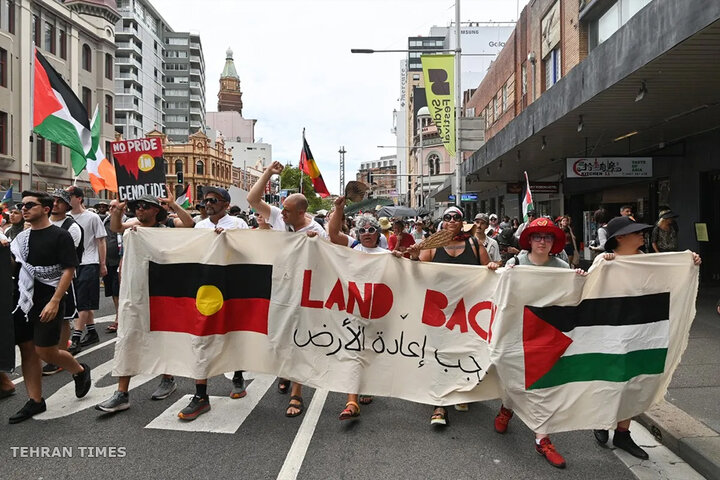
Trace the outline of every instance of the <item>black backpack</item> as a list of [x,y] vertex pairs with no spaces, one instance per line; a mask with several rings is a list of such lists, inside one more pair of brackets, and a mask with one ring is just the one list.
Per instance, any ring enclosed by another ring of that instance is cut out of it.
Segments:
[[76,248],[76,253],[78,260],[78,262],[82,262],[82,258],[84,251],[84,231],[82,227],[71,217],[66,217],[61,226],[64,230],[68,231],[72,224],[77,224],[81,231],[81,238],[79,244]]

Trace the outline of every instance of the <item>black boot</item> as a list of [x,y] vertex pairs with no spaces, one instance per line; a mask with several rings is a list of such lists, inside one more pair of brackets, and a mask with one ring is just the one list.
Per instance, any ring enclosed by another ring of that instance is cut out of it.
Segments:
[[595,438],[599,444],[604,445],[608,442],[609,437],[609,433],[608,430],[593,430],[593,433]]
[[646,461],[649,457],[646,451],[645,451],[634,442],[630,435],[630,431],[620,431],[616,430],[613,439],[613,445],[616,447],[626,451],[635,457]]

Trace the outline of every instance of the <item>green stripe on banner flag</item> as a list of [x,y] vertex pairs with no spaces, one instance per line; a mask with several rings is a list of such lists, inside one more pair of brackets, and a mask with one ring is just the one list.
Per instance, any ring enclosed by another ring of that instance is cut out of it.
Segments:
[[624,382],[639,375],[647,375],[662,374],[664,371],[667,348],[634,351],[624,354],[590,353],[561,357],[550,371],[530,386],[530,390],[553,387],[572,382],[597,381]]

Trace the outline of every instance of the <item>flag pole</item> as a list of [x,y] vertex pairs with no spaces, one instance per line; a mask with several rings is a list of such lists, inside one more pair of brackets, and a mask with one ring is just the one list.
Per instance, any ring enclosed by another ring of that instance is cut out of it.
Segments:
[[[300,165],[300,176],[299,193],[303,194],[303,165]],[[305,140],[305,128],[303,128],[302,136],[303,142],[302,148],[301,159],[302,161],[302,156],[306,153],[304,152]]]
[[30,66],[31,70],[30,75],[30,109],[29,113],[30,125],[30,131],[29,136],[30,148],[29,177],[29,190],[33,190],[32,181],[33,183],[33,171],[34,167],[33,164],[35,160],[36,154],[34,143],[33,131],[34,127],[34,93],[35,73],[34,69],[35,59],[35,50],[36,48],[34,40],[31,44],[31,62]]

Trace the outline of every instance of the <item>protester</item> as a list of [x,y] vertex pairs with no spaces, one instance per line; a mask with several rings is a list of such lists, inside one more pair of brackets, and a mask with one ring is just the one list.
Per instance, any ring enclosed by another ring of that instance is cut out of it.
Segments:
[[95,205],[95,208],[96,212],[102,221],[103,221],[108,217],[109,205],[106,201],[102,200]]
[[[203,203],[209,216],[196,224],[194,228],[205,229],[212,229],[219,234],[225,230],[242,229],[249,229],[247,223],[239,217],[230,215],[226,211],[231,200],[230,195],[227,190],[217,187],[204,187],[203,191],[204,195]],[[207,390],[207,379],[195,379],[196,391],[189,404],[178,413],[179,418],[190,421],[195,419],[200,415],[209,411],[211,407]],[[235,371],[232,381],[232,389],[229,398],[238,399],[246,396],[245,382],[243,376],[243,371]],[[176,387],[173,378],[170,392],[166,395],[162,392],[158,392],[157,398],[165,398],[174,391]],[[163,378],[163,382],[168,383],[167,378]]]
[[511,224],[507,223],[501,224],[501,231],[495,239],[498,243],[501,260],[503,265],[511,258],[520,253],[520,250],[518,240],[514,235],[514,230]]
[[651,237],[651,243],[654,252],[670,252],[679,250],[678,233],[678,227],[675,219],[679,216],[670,210],[661,211],[658,221],[652,230]]
[[491,238],[495,238],[500,231],[498,217],[495,213],[491,213],[488,218],[489,220],[485,228],[485,235]]
[[[403,253],[411,246],[415,244],[413,236],[405,232],[406,223],[401,219],[395,219],[392,223],[392,228],[393,232],[390,236],[388,242],[388,250]],[[409,258],[409,253],[404,257]]]
[[610,219],[609,211],[601,207],[593,213],[593,219],[596,225],[596,231],[595,238],[590,243],[588,248],[596,254],[601,253],[605,251],[605,243],[607,239],[607,224]]
[[[474,265],[488,265],[489,261],[488,253],[473,235],[472,231],[463,232],[463,222],[464,214],[462,210],[454,205],[444,210],[442,229],[453,231],[454,237],[445,247],[421,250],[411,247],[409,253],[412,260],[440,263]],[[431,417],[431,425],[446,426],[448,422],[448,413],[446,408],[442,406],[436,406]],[[458,411],[467,411],[467,404],[460,404],[455,406]]]
[[[605,243],[605,249],[607,253],[597,257],[595,261],[599,262],[601,258],[608,261],[613,260],[619,256],[643,254],[641,249],[644,245],[644,233],[653,228],[651,225],[638,223],[630,216],[621,216],[613,219],[607,224],[608,237]],[[627,419],[617,423],[613,439],[613,445],[644,461],[649,458],[647,452],[637,445],[631,437],[629,430],[631,419]],[[609,432],[605,430],[593,430],[596,440],[603,445],[609,440]],[[693,262],[696,266],[701,264],[701,259],[699,255],[692,252]]]
[[[115,308],[115,320],[105,328],[107,333],[116,333],[118,325],[119,285],[120,284],[119,269],[122,251],[122,235],[112,231],[111,226],[112,213],[119,208],[119,204],[118,200],[112,200],[109,205],[110,214],[106,215],[103,222],[106,232],[106,263],[108,274],[103,277],[104,293],[105,297],[111,297]],[[127,218],[123,216],[122,221],[127,221]]]
[[[524,251],[506,262],[506,266],[525,265],[564,268],[570,268],[569,264],[555,256],[563,250],[565,243],[565,233],[550,220],[545,218],[539,218],[529,223],[524,229],[519,240],[519,245]],[[550,464],[559,468],[565,468],[566,463],[563,457],[557,452],[548,435],[535,432],[535,446],[537,453],[545,457]],[[502,404],[500,410],[495,419],[494,425],[496,432],[503,433],[507,432],[508,424],[513,415],[513,411]],[[577,274],[585,275],[584,271],[577,269]]]
[[[99,308],[100,277],[107,275],[106,258],[106,231],[98,215],[86,209],[84,205],[84,193],[82,189],[76,186],[67,187],[72,208],[71,212],[73,219],[81,226],[84,237],[84,251],[77,270],[75,284],[76,300],[79,317],[75,321],[75,326],[71,339],[70,353],[74,355],[81,351],[81,348],[99,342],[99,337],[97,333],[94,321],[94,311]],[[85,336],[81,339],[84,328],[88,329]]]
[[[496,239],[490,237],[486,234],[489,225],[492,220],[492,216],[488,217],[485,213],[478,213],[475,217],[474,222],[476,227],[475,232],[475,238],[481,243],[488,253],[489,259],[492,262],[500,263],[502,260],[500,253],[499,245]],[[497,232],[501,232],[501,228],[497,228]]]
[[417,243],[425,239],[429,235],[424,229],[424,223],[422,219],[418,218],[415,222],[412,233],[412,236],[416,243]]
[[[64,190],[57,190],[51,195],[54,201],[51,213],[50,220],[52,224],[68,231],[71,235],[76,251],[77,258],[82,258],[84,247],[84,232],[77,222],[71,217],[67,216],[67,212],[72,208],[70,204],[70,196],[68,192]],[[65,304],[64,321],[62,322],[60,339],[58,345],[61,350],[68,350],[68,341],[70,337],[72,324],[79,316],[76,306],[76,296],[75,292],[76,286],[75,278],[73,278],[69,287],[65,295]],[[53,364],[46,364],[42,371],[43,375],[51,375],[57,373],[62,369],[58,366]]]
[[205,207],[205,205],[201,203],[199,203],[195,205],[196,210],[198,210],[199,214],[194,216],[192,221],[196,224],[200,221],[206,219],[208,215],[207,215]]
[[388,250],[389,246],[389,238],[391,231],[392,227],[392,223],[390,221],[387,217],[379,217],[378,219],[381,231],[380,242],[379,246]]
[[531,209],[530,208],[527,212],[528,220],[525,222],[519,225],[515,232],[514,231],[514,236],[519,239],[521,235],[523,230],[533,221],[537,218],[535,211]]
[[622,216],[626,216],[633,217],[633,211],[632,206],[628,205],[624,205],[620,207],[620,215]]
[[[122,202],[117,204],[116,208],[111,210],[111,231],[117,234],[121,234],[128,229],[135,229],[139,227],[150,228],[167,228],[167,210],[162,206],[163,202],[175,208],[183,224],[192,219],[187,212],[176,204],[170,189],[167,189],[169,197],[162,199],[146,194],[130,202]],[[117,389],[110,398],[96,405],[96,409],[105,412],[118,412],[130,408],[129,393],[130,376],[119,376]],[[163,375],[160,385],[150,397],[154,400],[166,399],[176,388],[174,378],[170,375]],[[136,216],[123,222],[123,215],[126,207]]]
[[41,360],[56,365],[73,374],[76,398],[83,398],[91,388],[91,374],[89,365],[78,363],[71,354],[58,348],[64,313],[64,296],[72,280],[78,261],[72,237],[67,231],[52,224],[49,218],[54,202],[50,195],[25,190],[22,194],[22,203],[18,204],[22,211],[24,220],[30,224],[30,228],[17,235],[10,246],[14,258],[20,269],[18,274],[19,296],[14,314],[15,342],[20,347],[23,376],[29,399],[21,410],[8,419],[10,424],[19,423],[47,410],[42,394]]
[[[247,200],[251,207],[265,218],[274,230],[300,232],[313,236],[318,236],[329,241],[328,233],[316,222],[305,215],[309,204],[303,194],[296,193],[289,196],[283,201],[283,209],[267,204],[263,199],[265,188],[272,175],[280,174],[284,167],[280,162],[275,161],[267,167],[259,179],[248,193]],[[289,404],[286,410],[286,416],[294,418],[303,412],[304,406],[302,395],[302,385],[293,382],[291,388],[291,395]],[[288,389],[287,379],[278,378],[278,390],[282,393],[286,393]]]
[[571,226],[571,218],[567,215],[560,217],[559,226],[565,234],[565,242],[564,251],[570,261],[568,262],[574,267],[578,267],[579,261],[579,254],[577,246],[577,242]]
[[21,232],[25,229],[25,222],[22,213],[16,204],[10,208],[9,215],[9,220],[10,224],[8,228],[3,232],[7,238],[11,241]]

